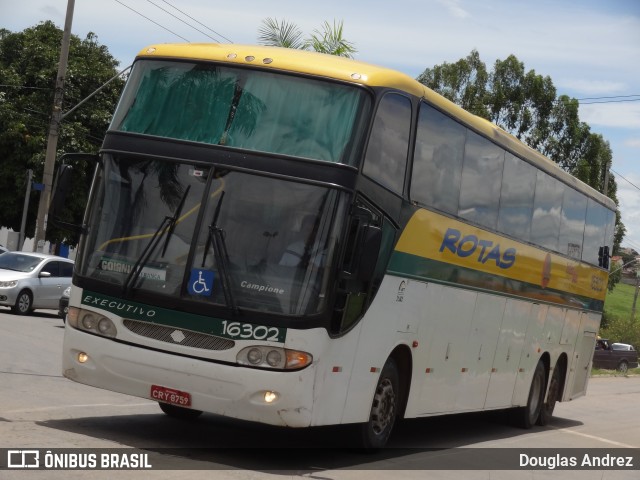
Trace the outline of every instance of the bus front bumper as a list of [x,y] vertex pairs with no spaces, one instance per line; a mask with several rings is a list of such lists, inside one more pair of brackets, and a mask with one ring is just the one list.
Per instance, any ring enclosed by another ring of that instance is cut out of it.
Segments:
[[[314,376],[314,365],[302,370],[287,372],[248,368],[237,365],[220,364],[119,343],[105,338],[85,333],[66,325],[63,349],[63,375],[67,378],[83,384],[156,401],[158,394],[152,394],[152,385],[190,394],[191,408],[239,419],[280,426],[295,427],[306,427],[312,424],[312,399]],[[265,397],[273,400],[268,402]]]

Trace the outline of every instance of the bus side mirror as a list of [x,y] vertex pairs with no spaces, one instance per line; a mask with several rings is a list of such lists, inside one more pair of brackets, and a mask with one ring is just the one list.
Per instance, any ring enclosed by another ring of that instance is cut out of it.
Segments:
[[84,233],[85,229],[83,225],[78,225],[66,222],[61,220],[65,206],[67,194],[74,189],[72,186],[74,173],[73,166],[63,162],[66,160],[88,160],[94,162],[98,162],[98,156],[89,154],[65,154],[60,159],[61,163],[57,175],[52,191],[52,196],[50,202],[48,216],[48,221],[56,227],[75,232]]
[[49,211],[49,220],[55,222],[55,219],[61,215],[65,205],[67,193],[71,187],[71,185],[73,174],[73,167],[70,165],[64,164],[59,167],[58,173],[52,193]]
[[609,261],[610,257],[609,253],[609,249],[608,245],[603,247],[599,247],[598,258],[598,263],[600,267],[607,269],[609,268]]

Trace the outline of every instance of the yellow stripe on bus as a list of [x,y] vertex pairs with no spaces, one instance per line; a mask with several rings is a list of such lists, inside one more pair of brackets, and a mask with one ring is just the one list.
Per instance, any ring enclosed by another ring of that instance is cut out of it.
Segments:
[[600,269],[503,236],[488,232],[482,229],[430,211],[422,209],[417,211],[412,217],[405,228],[396,247],[396,251],[462,267],[554,290],[566,292],[603,301],[606,295],[607,273]]

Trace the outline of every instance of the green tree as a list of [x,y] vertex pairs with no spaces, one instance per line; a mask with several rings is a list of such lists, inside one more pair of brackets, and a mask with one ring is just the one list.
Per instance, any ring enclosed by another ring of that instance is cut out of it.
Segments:
[[[468,56],[452,64],[446,63],[425,69],[417,80],[469,111],[494,123],[531,147],[539,151],[554,161],[562,168],[599,191],[604,191],[605,168],[611,162],[612,154],[609,144],[602,136],[591,132],[589,125],[579,120],[579,101],[565,96],[558,96],[551,78],[536,74],[534,70],[526,71],[524,64],[513,55],[504,60],[497,60],[490,73],[474,49]],[[617,213],[613,252],[617,253],[626,229]],[[610,176],[607,195],[618,204],[616,193],[617,187],[614,176]]]
[[481,60],[477,51],[473,50],[467,57],[452,64],[446,62],[426,70],[416,79],[468,111],[489,120],[490,115],[486,105],[485,97],[487,93],[488,73],[485,65]]
[[[0,130],[0,225],[19,231],[21,223],[27,169],[32,169],[34,173],[33,181],[38,182],[42,177],[44,160],[62,33],[50,20],[16,33],[4,29],[0,30]],[[99,44],[95,35],[91,32],[83,40],[72,34],[64,94],[63,111],[67,111],[96,90],[116,74],[118,63],[109,53],[106,47]],[[98,152],[124,82],[119,78],[65,119],[60,126],[58,145],[58,156],[65,152]],[[78,174],[78,183],[69,199],[69,221],[79,222],[86,205],[86,189],[93,171],[93,165],[79,164],[74,166]],[[33,236],[40,192],[32,190],[26,224],[26,236]],[[46,239],[56,244],[66,239],[72,245],[75,241],[67,233],[48,226]]]
[[296,24],[284,20],[280,21],[272,18],[267,18],[262,21],[262,25],[258,31],[258,42],[263,45],[306,50],[311,50],[322,53],[351,58],[357,51],[353,43],[345,39],[343,35],[343,21],[337,23],[334,19],[333,25],[326,21],[322,24],[322,30],[315,30],[308,38],[304,39],[302,31]]

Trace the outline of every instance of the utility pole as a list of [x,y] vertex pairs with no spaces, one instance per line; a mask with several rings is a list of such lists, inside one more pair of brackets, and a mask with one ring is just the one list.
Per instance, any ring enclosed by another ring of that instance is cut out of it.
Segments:
[[47,220],[47,216],[52,187],[59,131],[62,115],[63,90],[67,67],[73,15],[75,0],[68,0],[66,16],[55,88],[53,108],[49,129],[42,182],[44,187],[41,193],[38,210],[34,243],[34,251],[42,252],[44,248]]
[[18,247],[18,251],[22,251],[23,245],[26,235],[26,220],[28,211],[30,192],[31,194],[31,184],[32,182],[33,172],[30,168],[27,172],[27,182],[26,191],[23,209],[23,214],[21,224],[21,229],[19,235]]
[[640,270],[636,270],[636,278],[637,278],[635,287],[634,298],[632,308],[630,321],[633,323],[635,319],[636,307],[637,299],[638,295],[638,291],[640,288]]

